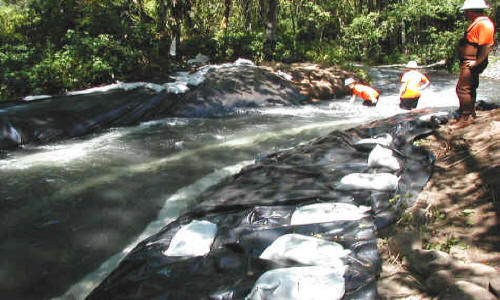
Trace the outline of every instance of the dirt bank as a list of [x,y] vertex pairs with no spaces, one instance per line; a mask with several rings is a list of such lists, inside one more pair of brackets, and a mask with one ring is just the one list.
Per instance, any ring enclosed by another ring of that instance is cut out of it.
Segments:
[[312,102],[317,102],[323,100],[328,100],[345,96],[351,92],[344,85],[344,79],[351,77],[358,78],[354,72],[345,70],[338,66],[323,66],[319,64],[309,63],[295,63],[289,64],[268,62],[260,66],[267,68],[271,71],[276,72],[282,72],[291,76],[290,80],[300,92],[301,94],[310,98]]
[[415,206],[407,209],[398,223],[380,233],[378,244],[384,262],[383,271],[378,282],[379,293],[382,299],[494,299],[500,296],[500,196],[500,109],[489,111],[481,111],[473,124],[465,128],[455,129],[448,125],[442,125],[434,134],[417,142],[432,151],[436,157],[434,174],[418,198]]

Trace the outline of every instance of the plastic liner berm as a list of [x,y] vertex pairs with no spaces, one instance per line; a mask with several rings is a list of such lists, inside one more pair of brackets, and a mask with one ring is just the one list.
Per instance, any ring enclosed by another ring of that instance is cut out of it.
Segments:
[[377,299],[376,279],[380,273],[381,263],[376,243],[377,229],[393,224],[404,207],[411,205],[432,174],[433,155],[414,145],[414,139],[428,134],[449,116],[431,111],[421,111],[398,116],[345,131],[336,131],[295,148],[275,153],[260,159],[237,174],[214,186],[200,195],[197,204],[156,234],[141,242],[100,285],[91,292],[87,299],[246,299],[250,300],[269,299]]

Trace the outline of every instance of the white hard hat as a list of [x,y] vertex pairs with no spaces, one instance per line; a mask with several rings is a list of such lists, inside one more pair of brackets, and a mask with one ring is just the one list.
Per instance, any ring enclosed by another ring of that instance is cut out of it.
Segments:
[[414,69],[418,67],[418,65],[416,61],[409,61],[406,66],[408,68],[414,68]]
[[463,6],[459,9],[462,10],[468,10],[481,9],[485,9],[489,8],[489,5],[483,0],[465,0]]
[[351,84],[356,82],[353,78],[349,78],[345,80],[344,85],[347,86]]

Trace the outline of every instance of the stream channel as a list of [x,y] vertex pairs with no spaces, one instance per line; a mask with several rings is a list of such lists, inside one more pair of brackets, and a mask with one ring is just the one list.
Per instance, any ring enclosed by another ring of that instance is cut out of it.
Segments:
[[[374,84],[382,93],[379,103],[376,107],[364,107],[360,101],[350,106],[348,97],[311,105],[240,110],[232,116],[223,119],[181,118],[169,118],[145,122],[133,127],[113,128],[102,132],[44,145],[26,146],[19,149],[0,153],[0,199],[2,207],[0,217],[0,299],[83,299],[118,263],[138,242],[155,233],[190,207],[197,195],[226,176],[234,174],[257,158],[279,150],[292,147],[335,130],[345,129],[405,112],[398,107],[399,100],[397,95],[401,70],[385,68],[374,68],[369,71]],[[456,76],[445,72],[427,70],[432,85],[424,91],[417,108],[430,107],[459,107],[455,93]],[[500,81],[482,78],[477,100],[500,103]]]

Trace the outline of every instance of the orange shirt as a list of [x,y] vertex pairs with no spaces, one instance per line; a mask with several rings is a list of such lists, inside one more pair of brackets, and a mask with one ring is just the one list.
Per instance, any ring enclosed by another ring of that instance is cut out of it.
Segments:
[[401,79],[401,83],[406,84],[406,90],[402,93],[401,98],[413,98],[420,97],[421,93],[420,92],[420,87],[429,81],[428,77],[421,73],[415,70],[410,70],[403,74]]
[[495,26],[492,20],[486,16],[482,16],[477,18],[468,26],[466,37],[469,42],[480,45],[494,45]]
[[359,96],[364,100],[371,100],[372,96],[373,98],[377,98],[379,96],[379,92],[375,89],[369,86],[362,84],[356,83],[358,84],[355,84],[352,90],[352,93]]

